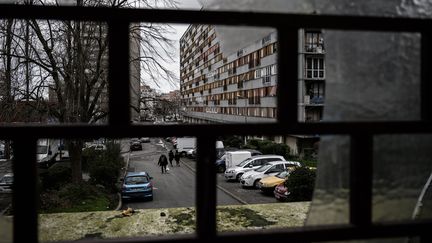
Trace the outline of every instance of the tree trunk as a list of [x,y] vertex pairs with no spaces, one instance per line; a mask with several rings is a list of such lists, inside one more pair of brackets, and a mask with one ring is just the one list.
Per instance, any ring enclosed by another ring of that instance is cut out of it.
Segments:
[[[81,32],[81,22],[75,22],[75,28],[72,30],[76,33],[73,34],[75,43],[77,50],[74,56],[75,60],[76,69],[75,78],[75,86],[73,87],[76,91],[72,93],[72,100],[69,100],[72,109],[72,120],[81,122],[82,99],[83,93],[82,89],[83,83],[83,68],[82,59]],[[69,154],[71,159],[70,164],[71,162],[72,183],[78,183],[82,182],[82,150],[83,144],[82,140],[71,140],[69,146]],[[77,0],[77,6],[82,6],[82,0]]]
[[81,140],[72,140],[68,142],[68,145],[69,155],[71,159],[70,161],[71,165],[72,177],[72,182],[74,183],[78,183],[82,182],[83,178],[82,177],[82,163],[81,165],[82,153],[83,141]]

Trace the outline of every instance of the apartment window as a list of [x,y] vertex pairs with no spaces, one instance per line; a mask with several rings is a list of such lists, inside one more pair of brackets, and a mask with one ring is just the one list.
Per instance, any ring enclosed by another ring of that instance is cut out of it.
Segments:
[[261,69],[257,69],[256,71],[255,69],[255,73],[254,78],[256,79],[261,77]]
[[237,53],[237,57],[241,57],[243,54],[243,50],[239,50]]
[[324,96],[324,87],[325,87],[324,83],[320,83],[314,82],[306,85],[308,90],[307,91],[307,95],[311,96],[312,97],[320,97]]
[[276,64],[272,64],[274,65],[271,65],[271,72],[270,70],[271,75],[276,75],[277,73],[277,68]]
[[268,35],[262,39],[262,45],[264,45],[269,42],[270,42],[271,38],[271,35]]
[[316,57],[308,57],[307,56],[306,61],[305,78],[316,79],[321,79],[325,78],[324,62],[324,58]]
[[306,52],[316,52],[320,53],[323,51],[324,47],[323,39],[322,34],[321,32],[312,32],[306,31],[305,34],[305,48]]

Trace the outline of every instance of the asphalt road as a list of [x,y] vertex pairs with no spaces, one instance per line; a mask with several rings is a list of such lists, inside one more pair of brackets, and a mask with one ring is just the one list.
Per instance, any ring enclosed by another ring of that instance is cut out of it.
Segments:
[[[224,176],[224,173],[217,173],[217,186],[240,200],[244,204],[254,204],[275,203],[279,203],[272,194],[265,194],[261,192],[261,190],[254,188],[248,188],[242,187],[238,181],[227,181]],[[182,158],[183,163],[188,164],[191,168],[195,168],[196,161],[186,158]],[[218,198],[217,205],[223,205],[223,201]]]
[[[142,143],[143,147],[143,151],[131,151],[130,158],[129,167],[128,171],[146,171],[153,177],[154,193],[153,201],[127,201],[123,202],[123,208],[131,207],[135,209],[156,208],[189,207],[195,207],[195,172],[187,166],[183,164],[183,157],[181,160],[181,165],[178,167],[174,165],[174,167],[169,166],[169,170],[167,174],[162,174],[160,168],[157,163],[159,157],[163,152],[166,156],[168,152],[165,143],[158,143],[160,139],[152,138],[150,143]],[[241,204],[240,202],[218,188],[217,196],[219,205],[236,205]]]

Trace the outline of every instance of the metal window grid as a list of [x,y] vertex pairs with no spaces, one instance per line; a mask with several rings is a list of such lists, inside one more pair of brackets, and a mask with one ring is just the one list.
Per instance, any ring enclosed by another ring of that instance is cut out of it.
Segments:
[[[216,11],[164,10],[144,9],[114,9],[110,8],[1,5],[0,18],[69,20],[106,22],[109,27],[109,100],[110,116],[108,125],[79,125],[75,124],[41,125],[18,125],[8,124],[0,126],[0,138],[13,140],[15,155],[14,167],[15,181],[13,194],[14,218],[14,242],[38,242],[36,171],[35,146],[38,138],[115,138],[145,136],[163,137],[168,136],[197,136],[198,156],[196,186],[196,206],[197,214],[195,235],[179,236],[171,236],[161,239],[136,238],[114,241],[119,242],[199,242],[203,241],[234,242],[249,240],[272,240],[294,242],[300,242],[401,237],[412,236],[421,238],[421,242],[431,242],[430,230],[432,226],[432,220],[420,220],[400,222],[376,223],[371,222],[373,136],[377,134],[432,133],[432,100],[425,97],[432,87],[431,57],[432,23],[431,19],[406,18],[342,16]],[[278,82],[278,96],[278,120],[276,124],[232,124],[218,125],[208,124],[163,126],[131,124],[129,110],[129,46],[128,27],[131,22],[181,23],[192,24],[215,24],[240,26],[272,27],[278,30],[278,50],[279,80],[292,80],[292,82]],[[257,135],[304,134],[340,134],[349,135],[351,139],[350,208],[350,224],[343,225],[320,226],[246,232],[216,233],[216,174],[214,165],[216,137],[223,134]],[[298,32],[299,28],[405,32],[416,32],[421,34],[421,105],[422,117],[421,121],[353,122],[299,123],[297,119],[297,50]]]

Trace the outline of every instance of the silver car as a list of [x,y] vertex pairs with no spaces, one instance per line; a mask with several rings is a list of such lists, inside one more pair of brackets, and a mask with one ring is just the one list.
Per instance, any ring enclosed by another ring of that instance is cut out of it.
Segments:
[[269,162],[255,170],[249,171],[243,174],[240,180],[240,185],[244,187],[257,187],[258,182],[263,178],[270,176],[273,176],[282,171],[288,170],[288,168],[293,167],[299,167],[302,165],[298,162],[294,161],[278,161],[276,162]]
[[254,156],[243,161],[238,165],[230,168],[226,169],[224,175],[227,180],[235,180],[239,181],[241,176],[246,172],[253,170],[254,170],[267,163],[267,162],[276,161],[285,161],[285,158],[283,156],[275,155],[257,155],[259,156]]

